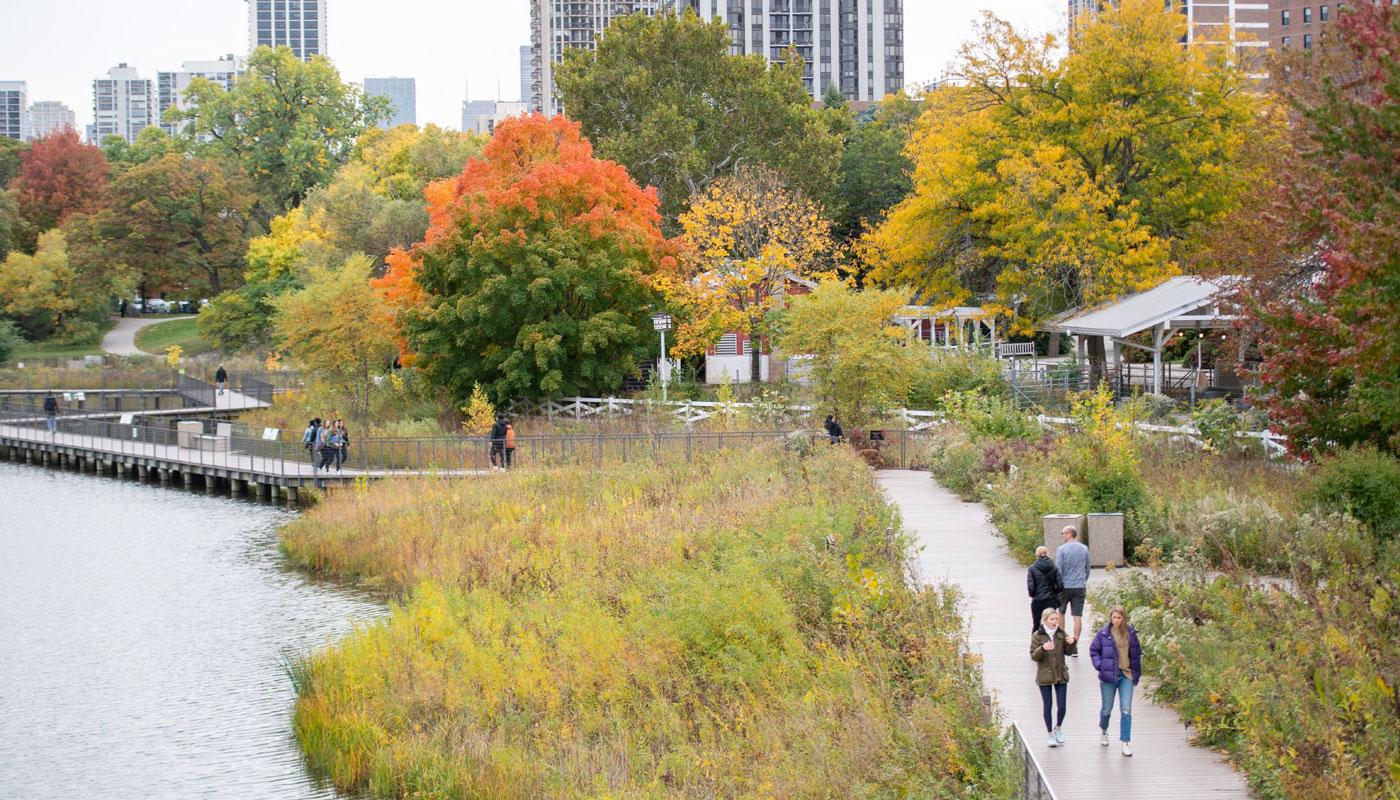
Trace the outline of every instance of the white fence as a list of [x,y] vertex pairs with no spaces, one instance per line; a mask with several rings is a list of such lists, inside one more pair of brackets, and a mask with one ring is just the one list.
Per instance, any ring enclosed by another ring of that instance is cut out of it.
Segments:
[[[579,420],[595,418],[610,418],[649,414],[665,415],[689,424],[717,417],[733,417],[746,414],[757,414],[794,421],[813,421],[814,411],[810,405],[780,406],[740,402],[696,401],[673,401],[665,402],[642,399],[574,397],[543,401],[516,401],[512,406],[512,412],[520,414],[536,414],[548,417]],[[912,431],[926,430],[944,421],[943,415],[938,412],[900,408],[891,412],[895,422]]]
[[[573,397],[539,402],[518,400],[512,407],[512,413],[578,420],[624,417],[640,414],[661,414],[689,424],[717,417],[732,417],[755,413],[768,416],[770,422],[780,419],[817,425],[811,406],[783,406],[738,402],[698,401],[675,401],[665,402],[642,399]],[[925,431],[947,421],[941,412],[900,408],[892,412],[893,421],[909,431]],[[1191,426],[1168,426],[1134,422],[1132,430],[1163,435],[1170,439],[1188,442],[1204,449],[1208,447],[1199,430]],[[1237,437],[1259,440],[1264,451],[1271,458],[1287,455],[1286,437],[1270,430],[1238,432]],[[1041,414],[1034,418],[1043,430],[1053,426],[1074,426],[1074,419],[1066,417],[1054,417]]]

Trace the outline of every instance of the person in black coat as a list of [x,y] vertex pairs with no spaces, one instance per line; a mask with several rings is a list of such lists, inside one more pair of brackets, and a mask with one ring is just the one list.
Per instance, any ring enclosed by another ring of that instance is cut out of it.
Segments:
[[505,469],[505,447],[508,424],[504,415],[498,415],[489,433],[490,442],[489,459],[491,468]]
[[1057,607],[1059,595],[1062,590],[1061,580],[1056,565],[1049,557],[1048,547],[1040,546],[1036,551],[1037,558],[1027,570],[1027,590],[1031,600],[1032,628],[1033,632],[1040,627],[1042,610],[1046,608]]
[[824,423],[824,427],[830,438],[832,444],[839,443],[844,434],[843,430],[834,415],[828,415]]

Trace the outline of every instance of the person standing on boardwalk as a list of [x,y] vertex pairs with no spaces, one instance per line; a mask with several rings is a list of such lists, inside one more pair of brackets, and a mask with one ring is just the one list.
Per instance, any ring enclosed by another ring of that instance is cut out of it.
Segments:
[[498,415],[489,432],[489,462],[492,469],[504,469],[504,453],[506,430],[506,424],[504,415]]
[[[1037,663],[1036,681],[1042,697],[1043,717],[1048,735],[1047,745],[1052,748],[1064,743],[1065,738],[1061,728],[1066,712],[1068,673],[1065,657],[1077,653],[1077,642],[1075,637],[1067,636],[1061,626],[1061,616],[1055,608],[1049,607],[1042,612],[1041,624],[1032,636],[1030,648],[1031,659]],[[1058,704],[1057,709],[1052,709],[1052,704]],[[1057,712],[1052,718],[1052,710]]]
[[1105,747],[1109,745],[1108,728],[1115,695],[1119,698],[1120,718],[1120,739],[1123,756],[1131,756],[1131,725],[1134,688],[1141,678],[1141,648],[1136,631],[1128,623],[1126,609],[1122,606],[1113,606],[1108,624],[1098,631],[1090,647],[1092,663],[1099,676],[1102,702],[1099,720],[1100,744]]
[[348,452],[350,441],[348,435],[348,430],[343,420],[337,420],[336,426],[338,438],[338,452],[336,464],[337,472],[341,471],[343,463],[348,462]]
[[509,470],[513,464],[513,455],[516,449],[515,436],[515,431],[511,422],[508,417],[505,421],[504,450],[504,467]]
[[[316,436],[319,428],[320,420],[313,418],[309,423],[301,439],[301,443],[308,454],[312,454],[314,450]],[[313,467],[314,465],[314,456],[313,458]]]
[[47,431],[51,434],[56,433],[56,426],[58,410],[58,405],[57,400],[52,390],[49,390],[43,402],[43,407]]
[[225,369],[224,365],[220,364],[217,369],[215,375],[215,384],[217,388],[217,393],[222,395],[227,388],[228,380],[228,375]]
[[1027,569],[1027,588],[1031,601],[1032,627],[1033,632],[1039,627],[1041,615],[1044,609],[1057,607],[1062,586],[1058,569],[1048,556],[1048,548],[1041,546],[1036,549],[1036,560]]
[[1063,544],[1058,549],[1055,560],[1063,587],[1059,599],[1059,610],[1062,617],[1067,614],[1073,618],[1074,640],[1080,638],[1082,630],[1082,617],[1090,568],[1089,550],[1079,539],[1079,530],[1073,526],[1066,526],[1062,531]]

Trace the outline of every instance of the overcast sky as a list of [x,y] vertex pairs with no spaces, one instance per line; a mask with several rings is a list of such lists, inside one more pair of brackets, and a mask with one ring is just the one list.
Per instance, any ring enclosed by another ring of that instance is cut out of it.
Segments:
[[[0,80],[27,80],[30,100],[61,100],[76,112],[80,130],[92,121],[91,81],[123,61],[153,80],[157,71],[177,69],[184,60],[212,60],[230,53],[242,58],[247,52],[247,4],[242,0],[65,0],[59,2],[0,1],[0,26],[6,30],[5,45],[0,48]],[[399,76],[417,78],[417,121],[460,127],[460,107],[470,86],[471,99],[519,99],[519,47],[529,43],[528,0],[391,0],[328,0],[328,52],[346,81],[362,82],[365,77]],[[1061,24],[1066,13],[1066,0],[905,0],[907,80],[940,77],[981,9],[990,10],[1028,31],[1046,31]]]

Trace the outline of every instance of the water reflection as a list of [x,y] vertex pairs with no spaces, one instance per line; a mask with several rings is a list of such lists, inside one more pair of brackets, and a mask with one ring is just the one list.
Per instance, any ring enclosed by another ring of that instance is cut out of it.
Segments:
[[218,798],[295,800],[336,796],[309,778],[290,732],[291,687],[282,665],[283,655],[313,649],[348,630],[353,619],[364,620],[384,613],[380,601],[290,569],[277,548],[277,529],[291,514],[279,507],[206,494],[202,486],[189,491],[0,462],[0,799],[19,800],[58,798]]

